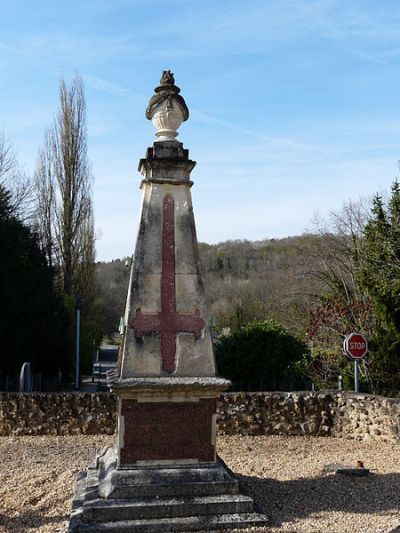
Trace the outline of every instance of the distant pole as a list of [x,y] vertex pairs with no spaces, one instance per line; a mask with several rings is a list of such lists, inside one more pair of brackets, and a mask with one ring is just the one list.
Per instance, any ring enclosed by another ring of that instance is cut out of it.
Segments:
[[75,386],[75,390],[79,390],[79,376],[80,354],[80,312],[81,300],[78,295],[76,302],[76,365]]
[[338,390],[341,391],[343,390],[343,379],[342,375],[339,375],[338,378]]
[[92,383],[94,383],[94,368],[96,353],[96,335],[94,331],[93,334],[93,345],[92,362]]
[[359,391],[359,361],[355,359],[354,362],[354,392],[358,393]]

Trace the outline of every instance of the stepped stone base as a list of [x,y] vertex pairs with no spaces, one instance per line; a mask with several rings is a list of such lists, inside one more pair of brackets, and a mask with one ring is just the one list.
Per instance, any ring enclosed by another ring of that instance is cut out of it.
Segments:
[[254,501],[249,497],[239,493],[238,483],[222,462],[174,467],[141,467],[129,469],[117,469],[116,464],[116,450],[111,447],[106,450],[86,472],[80,474],[73,502],[69,533],[100,532],[142,532],[215,531],[266,524],[267,517],[254,511]]

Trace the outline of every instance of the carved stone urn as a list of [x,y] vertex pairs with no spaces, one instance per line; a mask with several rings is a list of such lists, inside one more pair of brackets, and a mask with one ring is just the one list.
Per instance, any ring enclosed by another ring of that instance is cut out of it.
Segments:
[[189,116],[189,112],[183,97],[179,95],[180,88],[175,85],[174,77],[170,70],[164,71],[160,80],[160,85],[155,89],[155,93],[150,100],[146,113],[146,117],[151,120],[156,130],[156,135],[159,141],[170,141],[175,139],[178,135],[177,130],[182,122],[186,121]]

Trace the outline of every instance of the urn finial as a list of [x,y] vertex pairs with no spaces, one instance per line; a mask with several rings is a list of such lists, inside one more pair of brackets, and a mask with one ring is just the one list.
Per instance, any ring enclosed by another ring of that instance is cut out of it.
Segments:
[[169,70],[165,70],[162,74],[159,86],[155,88],[155,93],[150,100],[146,113],[146,118],[152,121],[153,125],[157,129],[156,134],[159,141],[170,141],[175,139],[178,134],[177,130],[182,123],[188,119],[189,115],[189,111],[183,98],[180,94],[180,88],[176,86],[173,73]]

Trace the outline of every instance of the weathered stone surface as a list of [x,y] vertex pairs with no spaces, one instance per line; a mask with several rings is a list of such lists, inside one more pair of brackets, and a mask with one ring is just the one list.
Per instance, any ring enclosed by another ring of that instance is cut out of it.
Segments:
[[141,467],[117,469],[117,455],[114,448],[110,446],[93,467],[99,470],[97,474],[99,482],[98,494],[101,498],[122,499],[151,497],[194,496],[214,495],[223,494],[238,494],[238,482],[223,465],[220,461],[209,464],[180,466],[179,468],[171,466],[157,467],[153,468]]
[[184,467],[117,469],[117,451],[111,446],[86,473],[81,475],[78,482],[69,529],[70,533],[90,531],[143,531],[147,532],[182,531],[205,529],[211,531],[232,528],[242,528],[257,524],[265,524],[266,516],[254,512],[254,501],[248,496],[239,494],[238,482],[221,461],[206,465],[191,465]]
[[160,497],[152,499],[136,498],[131,501],[122,502],[114,500],[101,500],[97,499],[87,505],[85,509],[86,517],[93,522],[130,520],[148,518],[165,518],[167,514],[173,517],[186,516],[195,516],[201,513],[209,515],[218,513],[219,509],[223,506],[226,513],[245,513],[252,512],[254,505],[252,499],[247,496],[239,494],[232,495],[221,495],[185,497]]
[[218,410],[220,416],[219,423],[219,428],[222,433],[227,434],[239,433],[245,435],[268,434],[303,435],[317,435],[321,436],[330,434],[330,429],[332,425],[332,415],[331,415],[333,399],[331,394],[315,394],[304,392],[283,393],[279,392],[271,393],[233,393],[221,395]]
[[0,435],[43,435],[104,434],[113,434],[115,430],[116,418],[115,408],[116,404],[115,397],[107,393],[34,393],[30,394],[12,393],[0,393]]
[[[162,334],[156,333],[142,335],[136,326],[145,319],[149,322],[152,316],[154,322],[159,324],[159,329],[170,328],[175,316],[190,322],[190,317],[197,313],[198,320],[202,322],[201,334],[192,335],[190,328],[177,329],[174,341],[175,362],[173,372],[174,376],[215,376],[215,364],[207,315],[205,295],[200,276],[195,227],[190,190],[186,180],[193,165],[190,160],[180,160],[174,162],[184,167],[185,176],[177,176],[175,168],[169,168],[171,161],[159,159],[157,169],[153,159],[147,159],[141,168],[145,175],[143,182],[143,192],[144,196],[143,209],[132,268],[130,290],[125,318],[125,322],[130,325],[126,331],[122,352],[121,369],[121,379],[136,376],[152,376],[163,375],[162,361],[160,357]],[[165,239],[165,221],[163,217],[163,206],[166,199],[170,199],[174,207],[174,235],[170,237],[174,242],[174,280],[168,302],[174,309],[167,312],[163,307],[163,279],[167,276],[165,258],[162,252]],[[173,175],[176,183],[171,182]],[[140,321],[138,316],[144,317]]]
[[155,93],[151,98],[146,113],[146,118],[150,119],[157,130],[156,136],[162,141],[167,142],[174,139],[178,135],[177,130],[182,122],[187,120],[189,116],[189,111],[183,98],[180,94],[180,89],[175,85],[173,73],[169,70],[163,72],[159,86],[155,88]]
[[132,520],[126,521],[110,522],[98,524],[81,524],[77,526],[80,529],[69,529],[70,533],[139,533],[160,533],[171,532],[171,533],[195,531],[218,532],[225,530],[234,530],[265,526],[266,522],[265,515],[255,513],[241,513],[217,515],[202,515],[183,517]]
[[219,431],[225,434],[238,434],[247,435],[270,434],[332,436],[362,439],[364,438],[400,441],[400,400],[371,395],[332,391],[321,391],[319,392],[299,392],[283,393],[279,392],[253,393],[228,393],[221,395],[218,406],[219,422]]
[[113,389],[117,391],[129,391],[132,393],[137,392],[141,394],[152,391],[156,391],[163,394],[180,393],[185,393],[201,395],[210,393],[214,396],[215,391],[222,392],[228,387],[230,382],[222,378],[212,377],[198,377],[156,376],[154,377],[136,377],[118,380],[113,386]]

